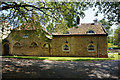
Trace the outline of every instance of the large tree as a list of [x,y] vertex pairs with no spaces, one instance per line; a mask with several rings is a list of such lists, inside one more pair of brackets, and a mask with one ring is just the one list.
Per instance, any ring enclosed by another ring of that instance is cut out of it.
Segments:
[[31,25],[35,24],[34,25],[34,26],[40,29],[41,26],[44,26],[48,31],[52,33],[55,28],[56,28],[55,24],[61,23],[59,24],[65,24],[66,22],[66,27],[71,27],[75,25],[76,25],[76,17],[79,16],[83,18],[85,15],[83,11],[87,10],[90,6],[91,5],[93,5],[89,3],[91,2],[76,2],[78,3],[74,2],[34,2],[36,3],[30,2],[1,2],[1,8],[0,21],[4,21],[7,20],[14,28],[23,24],[24,23],[29,23]]
[[[75,20],[77,19],[73,19],[77,16],[77,14],[81,16],[82,17],[84,17],[85,16],[83,12],[85,10],[89,7],[90,3],[88,2],[84,3],[84,2],[75,3],[57,2],[46,2],[48,3],[42,2],[38,2],[34,3],[30,2],[1,2],[2,6],[1,4],[2,11],[4,10],[8,12],[6,15],[3,11],[3,14],[1,14],[1,18],[4,20],[9,20],[10,22],[10,24],[18,25],[18,23],[26,23],[24,22],[30,23],[34,20],[41,23],[43,25],[49,24],[52,23],[53,25],[54,21],[56,23],[60,23],[64,21],[66,21],[69,27],[75,25],[76,21]],[[78,10],[79,7],[79,12]]]
[[54,32],[52,31],[56,28],[55,25],[56,23],[60,23],[62,24],[67,23],[67,27],[71,27],[75,25],[76,25],[76,17],[79,16],[83,18],[85,15],[83,11],[87,10],[89,7],[93,7],[94,6],[98,8],[98,12],[97,11],[96,16],[99,12],[104,13],[105,18],[107,18],[111,24],[114,23],[118,24],[120,22],[119,18],[120,19],[119,11],[120,7],[119,2],[98,2],[94,3],[86,2],[27,2],[23,1],[25,2],[0,2],[1,6],[0,21],[4,21],[6,20],[14,27],[16,27],[23,24],[24,23],[34,24],[36,27],[40,27],[39,24],[46,27],[46,30],[47,28],[49,32]]

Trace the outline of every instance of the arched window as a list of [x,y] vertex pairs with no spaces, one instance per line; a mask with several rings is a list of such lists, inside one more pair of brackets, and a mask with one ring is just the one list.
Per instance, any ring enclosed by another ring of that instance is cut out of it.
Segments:
[[89,34],[94,34],[96,33],[92,30],[90,30],[85,33]]
[[47,43],[42,46],[45,48],[49,48],[49,44]]
[[17,42],[13,45],[16,46],[20,46],[20,44],[21,43]]
[[70,51],[70,49],[68,45],[64,45],[63,47],[63,51]]
[[93,45],[89,45],[88,47],[88,51],[95,51],[95,50]]
[[36,45],[37,47],[37,43],[33,42],[32,41],[31,46],[35,47]]

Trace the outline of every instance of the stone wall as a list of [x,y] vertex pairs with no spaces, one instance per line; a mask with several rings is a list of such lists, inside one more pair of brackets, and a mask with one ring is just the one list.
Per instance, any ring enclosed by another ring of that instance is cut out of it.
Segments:
[[[107,36],[53,36],[53,39],[51,43],[52,45],[52,49],[51,53],[52,51],[52,56],[84,56],[82,57],[87,56],[85,57],[89,56],[98,57],[98,56],[103,57],[107,57]],[[66,51],[68,52],[62,50],[62,46],[66,44],[68,44],[70,48],[70,51]],[[90,44],[94,45],[95,51],[88,51],[88,47]],[[68,41],[68,43],[65,42]],[[92,44],[91,42],[92,40]]]
[[[40,37],[34,36],[28,36],[28,38],[22,38],[25,34],[21,32],[17,31],[19,32],[13,32],[9,35],[8,39],[10,44],[9,43],[10,50],[10,54],[13,55],[26,55],[37,56],[35,55],[40,56],[49,56],[50,55],[50,51],[49,48],[45,48],[44,46],[45,44],[49,44],[49,41],[45,41],[45,40],[38,38]],[[12,37],[14,37],[13,34],[18,34],[18,38],[22,37],[20,38],[22,39],[17,40]],[[34,42],[38,45],[36,46],[31,46],[31,43]],[[15,46],[15,43],[20,43],[20,46]]]
[[[23,37],[25,33],[22,33],[18,31],[17,33],[13,32],[9,35],[8,40],[9,40],[10,54],[15,55],[23,55],[40,56],[73,56],[90,57],[107,57],[107,36],[84,36],[86,35],[82,36],[76,36],[78,35],[70,36],[71,35],[65,36],[66,35],[60,36],[53,36],[53,38],[54,39],[50,40],[49,39],[45,41],[46,40],[41,39],[36,36],[28,36],[28,38],[22,38],[22,35]],[[19,34],[18,37],[20,36],[21,38],[20,40],[16,40],[14,39],[12,34]],[[88,46],[92,44],[93,46],[94,44],[94,47],[95,51],[88,51]],[[70,49],[68,50],[70,51],[63,51],[63,47],[64,45],[68,45]],[[31,43],[34,42],[38,45],[36,46],[31,46]],[[20,44],[20,46],[14,46],[18,41]],[[47,48],[45,44],[48,44],[48,46]]]

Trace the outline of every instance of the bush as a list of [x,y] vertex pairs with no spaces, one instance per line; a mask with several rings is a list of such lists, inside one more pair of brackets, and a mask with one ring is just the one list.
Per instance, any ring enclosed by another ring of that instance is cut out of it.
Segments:
[[109,51],[108,49],[108,53],[111,53],[110,49]]
[[114,55],[110,55],[109,58],[115,58]]
[[120,53],[117,54],[120,55]]

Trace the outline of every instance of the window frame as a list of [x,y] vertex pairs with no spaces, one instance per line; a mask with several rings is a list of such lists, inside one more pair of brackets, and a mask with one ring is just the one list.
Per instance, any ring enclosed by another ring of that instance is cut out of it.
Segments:
[[[21,47],[21,44],[18,42],[16,42],[13,47]],[[17,45],[18,44],[20,45]]]
[[[87,48],[88,52],[95,52],[95,46],[93,44],[90,44],[90,45],[89,44]],[[90,46],[94,46],[93,47],[94,50],[89,50],[89,48]]]
[[[48,43],[44,43],[43,45],[44,46],[42,47],[47,49],[50,48],[50,44]],[[47,47],[46,46],[47,44]]]
[[[70,51],[70,48],[68,44],[64,44],[62,47],[62,51],[67,52],[69,52]],[[64,50],[64,46],[67,45],[69,49],[69,50]]]
[[[38,44],[36,42],[32,42],[30,45],[30,47],[38,47]],[[36,44],[37,45],[32,45],[32,44]]]
[[[89,30],[85,33],[88,34],[96,34],[94,30]],[[90,31],[93,31],[93,33],[90,33]]]

